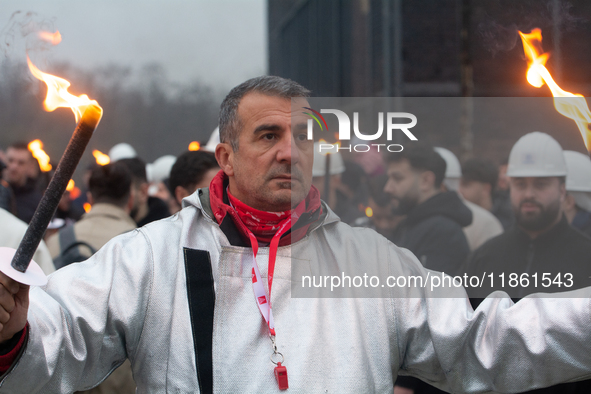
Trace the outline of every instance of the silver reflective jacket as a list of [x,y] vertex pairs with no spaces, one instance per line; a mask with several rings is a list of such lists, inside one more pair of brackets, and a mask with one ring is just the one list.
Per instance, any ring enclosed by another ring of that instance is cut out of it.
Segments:
[[[420,298],[409,298],[403,289],[393,288],[389,298],[292,298],[291,264],[299,264],[314,274],[327,265],[345,268],[377,258],[394,274],[429,275],[414,256],[368,229],[349,228],[330,211],[309,230],[308,236],[289,247],[279,247],[272,291],[272,302],[279,350],[285,357],[291,393],[391,393],[397,373],[415,376],[451,392],[513,392],[591,376],[591,324],[589,289],[581,290],[573,300],[529,297],[514,305],[508,297],[488,298],[474,313],[461,287],[449,299],[426,293]],[[209,213],[207,190],[195,193],[185,201],[185,209],[173,216],[115,238],[86,262],[69,266],[52,274],[46,287],[31,289],[29,317],[30,333],[26,348],[16,365],[2,380],[1,393],[66,393],[95,386],[128,357],[131,361],[139,393],[199,393],[199,381],[187,288],[184,248],[209,251],[215,288],[215,309],[212,340],[213,390],[217,393],[256,393],[279,392],[269,358],[271,347],[267,329],[255,304],[251,282],[252,249],[232,246]],[[261,248],[256,259],[265,279],[269,249]]]

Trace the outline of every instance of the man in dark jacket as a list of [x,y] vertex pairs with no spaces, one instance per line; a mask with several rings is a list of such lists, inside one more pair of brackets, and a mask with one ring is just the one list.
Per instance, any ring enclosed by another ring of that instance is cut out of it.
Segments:
[[[505,291],[516,301],[530,294],[540,292],[550,293],[577,289],[591,285],[591,240],[570,226],[560,208],[566,196],[565,179],[567,170],[561,146],[553,138],[544,133],[534,132],[524,136],[512,147],[507,174],[510,178],[510,196],[517,223],[502,234],[490,240],[474,252],[468,264],[468,274],[481,277],[485,271],[487,279],[483,287],[477,291],[471,292],[473,296],[484,297],[494,290]],[[565,384],[533,391],[537,393],[591,393],[591,380],[579,382]],[[483,299],[472,298],[472,306],[477,307]],[[490,287],[490,274],[494,279],[494,286]]]
[[20,142],[9,146],[6,153],[7,159],[7,168],[5,172],[6,180],[10,185],[15,196],[17,217],[27,223],[31,220],[38,204],[43,194],[37,188],[37,184],[36,180],[30,177],[33,169],[37,164],[28,148],[26,143]]
[[139,228],[147,224],[170,216],[170,212],[167,204],[162,200],[156,197],[149,196],[148,191],[149,185],[147,179],[145,162],[137,157],[122,159],[118,161],[122,163],[129,169],[132,174],[132,193],[134,197],[134,204],[130,214]]
[[467,241],[462,229],[473,221],[471,211],[465,206],[456,193],[440,191],[446,168],[446,162],[428,145],[416,144],[395,155],[389,155],[388,172],[389,179],[384,190],[398,200],[398,214],[406,216],[395,232],[393,242],[412,251],[427,268],[455,275],[459,272],[470,251]]
[[[443,272],[453,276],[459,274],[462,267],[470,252],[468,242],[462,228],[472,223],[472,213],[455,192],[443,192],[441,187],[446,171],[446,162],[431,146],[418,143],[396,154],[387,156],[389,161],[387,169],[389,178],[384,190],[392,195],[398,202],[397,214],[407,216],[396,228],[392,241],[397,245],[408,249],[413,252],[426,268]],[[417,379],[409,377],[399,377],[396,382],[395,392],[413,392],[416,394],[441,393],[443,392]]]

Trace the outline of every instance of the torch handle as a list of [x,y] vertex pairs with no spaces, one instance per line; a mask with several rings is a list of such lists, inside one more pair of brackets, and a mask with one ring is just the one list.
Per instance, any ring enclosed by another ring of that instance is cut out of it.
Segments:
[[94,131],[96,125],[91,122],[85,122],[84,115],[75,130],[48,186],[35,212],[27,230],[16,251],[11,263],[12,267],[21,272],[25,272],[45,232],[57,209],[59,202]]

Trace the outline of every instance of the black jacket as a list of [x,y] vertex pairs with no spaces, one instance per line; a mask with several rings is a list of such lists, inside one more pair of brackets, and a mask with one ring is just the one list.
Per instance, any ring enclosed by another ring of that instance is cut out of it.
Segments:
[[[475,251],[468,261],[468,274],[481,277],[485,270],[487,276],[493,273],[495,277],[494,289],[488,286],[483,287],[477,298],[470,298],[475,309],[485,296],[493,290],[501,290],[507,292],[515,302],[529,294],[543,292],[549,293],[573,290],[591,285],[591,239],[571,227],[563,215],[560,222],[546,232],[533,240],[515,225],[504,233],[490,240]],[[562,384],[529,392],[540,394],[591,394],[591,380],[578,382]],[[507,277],[512,273],[528,275],[529,282],[527,287],[510,287]],[[547,280],[541,282],[544,274],[553,281],[552,286],[544,287],[542,283],[549,284]],[[500,287],[499,275],[504,273],[505,277],[504,287]],[[569,281],[565,274],[572,274],[572,286],[566,287]],[[537,287],[532,276],[537,273]]]
[[[487,279],[491,273],[494,277],[494,287],[490,287],[488,279],[480,292],[469,292],[470,296],[484,297],[494,290],[501,290],[507,292],[513,299],[519,299],[529,294],[540,292],[557,292],[573,290],[591,285],[591,240],[568,224],[567,219],[563,217],[558,223],[545,233],[532,240],[525,232],[515,225],[504,233],[490,240],[476,250],[470,258],[467,269],[469,274],[481,277],[485,271]],[[510,274],[527,274],[528,281],[527,286],[511,286],[508,281]],[[504,287],[499,275],[505,274]],[[551,285],[546,287],[549,283],[547,278],[552,278]]]
[[455,192],[443,192],[434,196],[412,209],[396,230],[393,240],[396,245],[406,248],[413,252],[426,268],[444,272],[453,275],[459,273],[469,255],[470,249],[462,228],[472,223],[472,213]]
[[[456,192],[444,192],[437,194],[411,210],[405,219],[396,229],[393,241],[397,245],[408,249],[415,254],[425,267],[437,271],[444,272],[453,276],[460,274],[469,255],[470,249],[462,228],[472,224],[472,212],[461,200]],[[414,390],[415,394],[436,394],[444,392],[415,378],[409,377],[398,377],[396,385]]]
[[583,210],[579,210],[575,215],[571,224],[573,227],[589,237],[591,237],[591,213]]

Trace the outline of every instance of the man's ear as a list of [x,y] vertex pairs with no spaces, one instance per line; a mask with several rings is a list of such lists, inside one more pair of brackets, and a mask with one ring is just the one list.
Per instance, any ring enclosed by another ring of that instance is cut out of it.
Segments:
[[435,174],[431,171],[422,171],[419,176],[420,181],[420,185],[423,191],[429,191],[435,188]]
[[570,194],[567,193],[564,200],[562,204],[564,212],[565,211],[574,210],[576,205],[576,203],[574,197]]
[[567,194],[566,190],[566,186],[565,182],[560,182],[559,191],[560,189],[560,200],[561,202],[565,201]]
[[233,163],[234,153],[233,149],[230,144],[226,143],[219,143],[216,148],[215,153],[216,159],[220,167],[224,172],[228,176],[234,176]]

